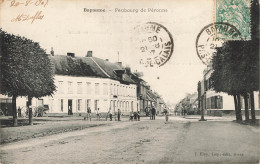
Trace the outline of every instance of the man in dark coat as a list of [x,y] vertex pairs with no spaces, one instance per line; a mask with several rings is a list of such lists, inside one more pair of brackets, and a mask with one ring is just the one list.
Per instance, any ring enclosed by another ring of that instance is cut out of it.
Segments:
[[118,111],[118,121],[122,121],[120,119],[121,114],[121,110],[119,108]]
[[152,112],[151,110],[152,114],[152,120],[155,120],[156,109],[153,107],[152,108]]

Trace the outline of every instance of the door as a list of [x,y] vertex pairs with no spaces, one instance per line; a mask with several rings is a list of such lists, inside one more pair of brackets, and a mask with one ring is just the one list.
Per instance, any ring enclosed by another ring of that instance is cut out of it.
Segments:
[[68,115],[72,115],[73,114],[72,111],[72,100],[70,98],[68,101]]

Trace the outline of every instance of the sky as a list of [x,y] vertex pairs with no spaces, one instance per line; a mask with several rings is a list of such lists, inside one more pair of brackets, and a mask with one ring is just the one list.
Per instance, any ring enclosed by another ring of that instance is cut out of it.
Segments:
[[[132,71],[137,70],[145,75],[142,78],[150,84],[152,90],[156,91],[163,97],[166,102],[176,103],[185,97],[186,93],[192,93],[196,91],[198,81],[202,79],[202,73],[206,66],[202,62],[197,55],[195,46],[196,38],[201,30],[213,21],[213,1],[205,0],[188,0],[182,1],[176,0],[146,1],[128,0],[124,1],[110,0],[112,1],[99,0],[95,1],[87,0],[76,0],[72,1],[64,0],[27,0],[29,3],[26,7],[26,0],[5,0],[1,4],[1,22],[0,27],[9,33],[26,37],[40,43],[41,47],[49,53],[52,46],[56,55],[66,55],[67,52],[73,52],[77,56],[85,56],[88,51],[92,51],[94,56],[114,62],[119,61],[131,67]],[[170,59],[162,66],[158,68],[150,67],[145,67],[139,64],[137,51],[138,43],[135,39],[135,27],[146,24],[148,22],[155,22],[161,24],[171,33],[174,44],[174,50]],[[139,12],[142,8],[148,10],[148,8],[161,9],[168,12]],[[89,9],[105,9],[105,12],[84,12],[84,8]],[[38,13],[38,19],[23,20],[28,15],[32,16]],[[138,12],[118,12],[118,10],[125,10],[129,10],[138,9]],[[23,15],[21,21],[17,17]]]

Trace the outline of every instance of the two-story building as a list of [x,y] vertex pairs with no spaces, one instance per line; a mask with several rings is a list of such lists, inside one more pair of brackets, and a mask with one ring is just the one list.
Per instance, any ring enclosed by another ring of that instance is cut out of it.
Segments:
[[[54,82],[57,88],[55,93],[51,96],[44,97],[37,99],[33,97],[32,106],[35,107],[42,105],[48,105],[49,107],[48,115],[66,115],[70,114],[69,109],[71,109],[73,114],[86,113],[88,107],[90,107],[94,113],[99,108],[99,113],[107,113],[110,108],[112,112],[116,112],[119,108],[123,114],[128,114],[132,111],[137,111],[137,84],[127,75],[126,70],[130,68],[124,68],[120,62],[116,63],[112,63],[107,60],[105,60],[92,56],[92,52],[88,52],[87,57],[77,57],[72,53],[68,53],[67,56],[63,55],[51,55],[50,57],[55,74],[54,78]],[[17,107],[26,108],[27,97],[19,97],[17,100]],[[1,96],[0,98],[11,99],[6,96]]]

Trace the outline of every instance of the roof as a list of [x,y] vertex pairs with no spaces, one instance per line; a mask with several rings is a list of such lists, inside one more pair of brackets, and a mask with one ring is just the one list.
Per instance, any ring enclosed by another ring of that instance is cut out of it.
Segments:
[[123,82],[135,83],[136,83],[136,82],[132,80],[130,76],[126,73],[123,75],[123,78],[118,75],[117,74],[115,70],[125,70],[125,68],[120,65],[116,63],[112,63],[108,61],[95,57],[92,57],[93,59],[101,68],[103,70],[109,75],[111,79],[120,80],[125,81]]
[[154,93],[150,90],[147,90],[146,93],[147,96],[150,101],[155,101],[156,103],[157,99],[157,98],[155,94],[152,94]]
[[68,56],[62,55],[54,55],[56,56],[51,56],[50,58],[54,66],[55,75],[56,74],[60,75],[79,76],[100,77],[105,78],[107,77],[98,67],[90,58],[83,57],[79,57],[73,58]]
[[116,63],[112,63],[96,57],[71,57],[63,55],[56,55],[54,56],[50,56],[50,58],[54,66],[54,70],[55,74],[59,75],[80,76],[108,78],[116,80],[118,80],[121,82],[131,83],[135,83],[130,77],[129,75],[125,74],[124,74],[123,78],[118,75],[116,70],[124,70],[124,68],[118,64]]

